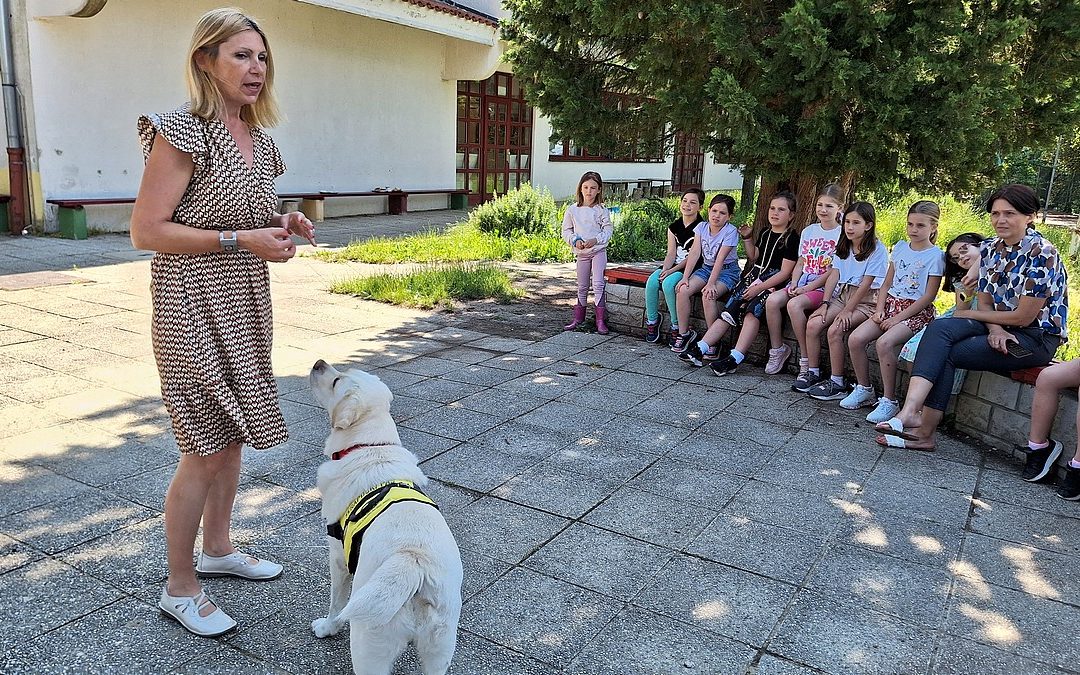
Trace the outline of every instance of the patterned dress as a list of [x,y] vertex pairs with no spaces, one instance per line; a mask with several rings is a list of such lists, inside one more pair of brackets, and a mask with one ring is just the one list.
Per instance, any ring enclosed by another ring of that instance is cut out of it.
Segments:
[[[244,250],[233,253],[178,254],[156,253],[151,264],[151,287],[153,306],[152,335],[164,402],[170,414],[178,445],[182,452],[209,456],[237,440],[261,449],[284,442],[289,437],[277,400],[277,390],[271,364],[272,312],[267,262]],[[204,120],[183,109],[140,117],[137,125],[144,157],[148,158],[157,132],[176,148],[193,156],[195,172],[171,220],[202,230],[240,230],[266,227],[277,205],[274,179],[286,169],[274,142],[262,130],[253,127],[254,165],[249,168],[223,121]]]

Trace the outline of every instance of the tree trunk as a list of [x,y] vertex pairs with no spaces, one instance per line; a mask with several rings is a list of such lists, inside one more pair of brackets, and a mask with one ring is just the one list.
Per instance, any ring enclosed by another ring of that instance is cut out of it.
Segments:
[[745,170],[743,176],[739,208],[743,210],[748,210],[753,208],[754,193],[758,177],[755,173]]

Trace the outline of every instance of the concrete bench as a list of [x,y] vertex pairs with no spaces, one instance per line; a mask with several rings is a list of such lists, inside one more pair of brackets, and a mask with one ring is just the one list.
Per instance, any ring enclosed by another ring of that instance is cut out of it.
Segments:
[[408,196],[413,195],[429,195],[444,194],[448,196],[450,209],[467,209],[469,191],[465,189],[411,189],[404,190],[340,191],[324,191],[305,193],[291,193],[279,194],[279,198],[286,200],[300,200],[300,208],[312,221],[321,222],[325,219],[324,201],[329,198],[342,197],[387,197],[387,213],[394,215],[408,213]]
[[116,197],[112,198],[60,199],[49,199],[45,202],[58,206],[58,220],[61,236],[66,238],[79,240],[88,238],[88,234],[86,221],[85,206],[96,205],[108,205],[131,204],[135,202],[135,197]]

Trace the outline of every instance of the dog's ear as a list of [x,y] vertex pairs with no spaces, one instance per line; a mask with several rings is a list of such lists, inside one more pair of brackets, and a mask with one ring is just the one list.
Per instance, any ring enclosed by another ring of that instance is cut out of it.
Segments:
[[353,425],[360,420],[364,413],[366,408],[358,395],[350,393],[340,399],[334,406],[330,412],[330,416],[331,424],[334,429],[345,429]]

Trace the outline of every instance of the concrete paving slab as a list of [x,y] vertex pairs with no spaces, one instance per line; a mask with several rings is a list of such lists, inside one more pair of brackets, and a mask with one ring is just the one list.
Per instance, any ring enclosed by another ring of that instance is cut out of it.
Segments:
[[654,545],[582,523],[574,523],[537,552],[525,560],[524,565],[534,570],[622,601],[629,601],[640,592],[675,554],[670,549]]
[[[743,444],[749,441],[770,450],[778,449],[790,440],[795,432],[794,428],[774,424],[762,421],[734,412],[736,408],[730,407],[714,415],[699,427],[697,431],[716,437],[723,438]],[[733,404],[741,407],[740,398]]]
[[1074,668],[1080,659],[1080,647],[1067,630],[1055,629],[1069,625],[1070,617],[1075,616],[1076,606],[1047,599],[981,582],[971,577],[958,575],[944,628],[948,633],[969,639],[1031,659],[1045,661],[1066,669]]
[[16,654],[30,664],[34,673],[98,672],[166,673],[177,665],[216,648],[216,642],[197,637],[188,633],[174,621],[162,618],[157,607],[128,597],[93,612],[15,648]]
[[975,484],[980,472],[977,467],[962,464],[926,453],[916,453],[895,449],[887,449],[882,453],[879,461],[874,468],[874,474],[886,481],[893,480],[911,480],[929,485],[970,495],[974,493]]
[[876,474],[869,477],[864,486],[858,501],[873,512],[888,511],[898,514],[902,513],[909,518],[963,525],[972,506],[970,493],[965,494],[895,477],[888,477]]
[[622,604],[598,594],[528,570],[519,568],[513,570],[470,600],[463,609],[461,625],[464,629],[558,667],[565,667],[604,627],[621,610]]
[[[400,424],[404,421],[443,407],[441,403],[423,398],[413,397],[402,395],[396,395],[391,403],[391,413],[396,423]],[[425,424],[421,422],[412,428],[419,430],[425,430]],[[464,440],[453,436],[447,436],[459,440]],[[437,423],[431,429],[438,428]],[[325,432],[321,435],[326,436]]]
[[[45,559],[32,562],[0,576],[0,614],[11,618],[0,636],[0,651],[6,651],[35,636],[54,629],[85,614],[90,614],[120,598],[123,594],[116,588],[54,559]],[[53,600],[57,597],[66,598],[68,602],[58,603]]]
[[405,419],[402,425],[409,428],[461,441],[469,440],[499,425],[502,420],[498,417],[474,411],[461,407],[440,406]]
[[560,515],[569,518],[578,518],[593,508],[619,488],[622,482],[614,480],[584,476],[578,473],[561,470],[550,465],[541,465],[529,468],[492,490],[491,494],[503,499]]
[[[591,380],[599,377],[599,373],[590,371],[590,368],[574,365],[566,366],[564,362],[555,362],[544,368],[529,373],[521,374],[497,384],[491,391],[499,391],[550,401],[582,388]],[[561,369],[558,364],[564,364]]]
[[10,537],[0,534],[0,575],[1,575],[43,558],[44,554]]
[[641,419],[628,415],[617,415],[586,436],[602,444],[606,443],[633,451],[650,453],[658,455],[663,454],[675,447],[690,434],[690,430],[672,425]]
[[551,401],[536,409],[528,412],[521,416],[520,420],[524,423],[569,434],[591,435],[599,428],[616,417],[614,413],[601,410],[592,410],[557,401]]
[[875,611],[865,606],[846,603],[817,593],[801,591],[769,644],[770,651],[831,673],[928,673],[933,643],[933,632]]
[[769,524],[795,528],[808,534],[821,537],[830,537],[853,519],[856,513],[860,513],[864,510],[852,501],[838,497],[806,493],[760,481],[750,481],[722,511],[732,515],[741,516]]
[[962,523],[949,523],[912,519],[899,512],[871,512],[855,505],[848,507],[853,517],[842,526],[837,534],[837,540],[844,543],[923,564],[946,568],[957,558],[965,533]]
[[539,463],[538,467],[551,466],[592,477],[621,481],[627,481],[658,459],[655,454],[630,451],[609,443],[604,443],[586,438],[562,448]]
[[1080,560],[1074,557],[971,533],[966,538],[960,562],[956,567],[957,573],[1039,597],[1075,604],[1080,600],[1080,581],[1076,574],[1076,567]]
[[628,483],[630,486],[654,494],[715,510],[722,508],[745,484],[746,479],[722,472],[703,469],[670,457],[662,457]]
[[1013,470],[1006,472],[989,470],[983,471],[978,483],[978,495],[980,499],[995,503],[1004,503],[1029,509],[1051,513],[1067,517],[1080,517],[1080,511],[1075,503],[1062,499],[1056,495],[1056,485],[1045,483],[1030,483],[1019,479],[1021,466],[1018,461]]
[[756,479],[807,492],[826,495],[836,495],[849,498],[859,495],[870,474],[853,467],[850,454],[842,451],[807,453],[801,445],[791,442],[772,455],[755,475]]
[[716,511],[696,505],[678,501],[629,487],[625,485],[583,518],[585,522],[643,540],[647,542],[679,550],[685,546],[705,528],[716,517]]
[[937,628],[943,620],[952,576],[943,570],[853,547],[838,545],[829,547],[807,582],[807,587],[833,597],[842,598],[855,604],[865,604],[880,612],[893,615],[910,622],[929,628]]
[[460,549],[464,573],[462,589],[462,598],[465,603],[478,593],[490,586],[493,582],[511,570],[513,566],[497,559],[469,549]]
[[721,436],[707,424],[679,442],[667,453],[668,457],[690,464],[702,469],[719,471],[747,477],[756,475],[772,455],[774,451],[749,440],[737,441]]
[[539,462],[539,458],[520,455],[508,456],[495,449],[470,443],[463,443],[422,463],[421,467],[428,476],[458,486],[484,493],[488,492]]
[[808,675],[823,672],[804,665],[766,653],[761,658],[757,667],[756,675]]
[[0,532],[18,540],[29,544],[38,550],[50,554],[55,554],[109,533],[118,528],[153,517],[155,512],[132,502],[121,499],[101,490],[91,489],[76,496],[56,501],[12,514],[0,519]]
[[690,383],[679,383],[679,385],[668,388],[625,411],[626,415],[687,428],[695,429],[710,421],[722,410],[726,408],[738,397],[737,393]]
[[492,557],[510,564],[516,564],[549,541],[571,522],[564,518],[492,497],[486,496],[446,516],[460,547],[483,552]]
[[676,555],[644,590],[634,599],[633,603],[671,617],[755,646],[763,645],[796,592],[794,586],[724,565],[684,555]]
[[825,548],[825,539],[799,531],[755,521],[745,517],[721,514],[704,529],[686,549],[687,553],[775,579],[795,584],[801,583],[811,568],[820,558]]
[[1012,675],[1042,675],[1048,672],[1052,672],[1053,666],[1046,662],[1027,659],[1008,652],[973,641],[949,635],[944,635],[939,638],[934,665],[932,672],[942,675],[966,675],[972,673],[1008,673]]
[[504,369],[496,368],[480,364],[472,364],[449,372],[442,376],[444,379],[469,383],[487,387],[492,387],[500,383],[518,377],[518,373]]
[[742,673],[754,656],[755,650],[743,644],[676,621],[654,613],[628,607],[621,612],[571,663],[565,672],[583,675],[661,675],[671,673]]
[[400,427],[398,432],[402,445],[411,451],[421,461],[434,457],[459,444],[456,440],[430,434],[421,431]]

